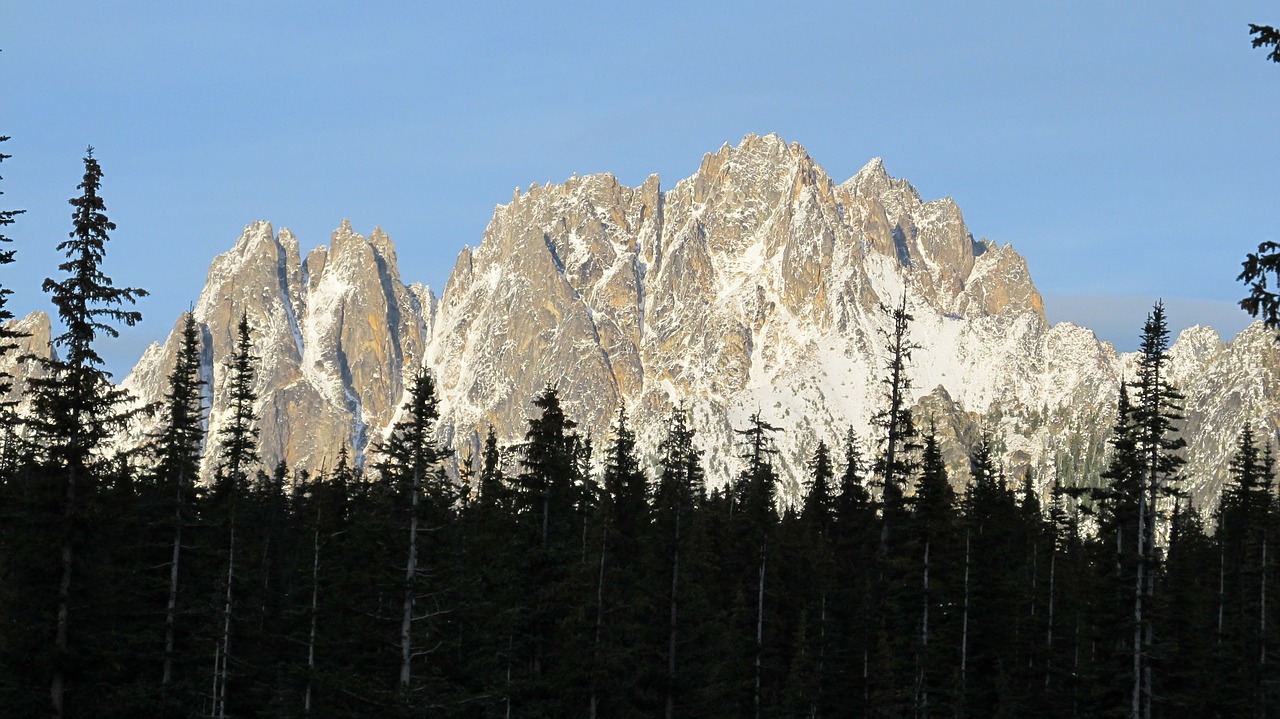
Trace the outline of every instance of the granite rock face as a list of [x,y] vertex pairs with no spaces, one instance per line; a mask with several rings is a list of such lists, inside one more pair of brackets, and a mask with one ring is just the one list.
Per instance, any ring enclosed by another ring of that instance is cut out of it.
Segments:
[[[834,444],[851,426],[870,444],[869,416],[880,406],[888,320],[880,307],[905,300],[913,316],[911,372],[918,419],[936,424],[960,483],[967,449],[984,428],[1000,436],[1007,465],[1016,476],[1031,468],[1042,485],[1057,474],[1066,482],[1094,480],[1103,466],[1119,382],[1135,361],[1074,324],[1049,326],[1025,261],[1012,247],[974,238],[952,199],[923,201],[907,181],[891,178],[878,158],[838,185],[802,148],[772,136],[751,136],[706,155],[696,173],[664,191],[656,175],[632,189],[606,173],[516,192],[509,203],[497,207],[478,247],[463,249],[441,294],[400,280],[392,241],[378,229],[363,237],[344,222],[328,244],[301,257],[294,235],[261,222],[250,224],[230,252],[215,259],[195,313],[204,334],[210,429],[215,436],[225,410],[224,388],[235,323],[245,313],[254,329],[264,465],[283,460],[315,470],[330,466],[343,445],[361,459],[393,423],[409,375],[422,366],[435,373],[441,398],[441,438],[468,457],[492,424],[503,443],[521,440],[534,396],[549,384],[558,385],[569,413],[598,440],[605,439],[618,406],[628,406],[645,451],[653,453],[673,404],[685,403],[692,413],[712,481],[723,481],[738,469],[733,430],[755,412],[780,428],[778,465],[791,492],[798,491],[807,459],[820,439]],[[1174,378],[1187,396],[1189,483],[1201,501],[1212,503],[1225,473],[1225,453],[1245,420],[1275,432],[1280,414],[1280,354],[1268,333],[1256,326],[1226,344],[1210,328],[1187,329],[1174,345]],[[177,345],[177,332],[148,351],[124,383],[144,402],[160,398]]]
[[[392,241],[377,228],[367,238],[355,233],[346,221],[333,233],[329,247],[313,250],[303,263],[296,238],[286,229],[276,233],[268,222],[255,222],[247,227],[230,252],[215,258],[194,313],[202,335],[209,437],[203,472],[207,479],[216,468],[216,438],[226,412],[227,365],[233,351],[235,329],[242,315],[249,320],[255,358],[261,457],[266,468],[280,461],[314,470],[332,466],[342,446],[359,455],[368,444],[371,429],[386,426],[399,405],[407,369],[421,363],[426,333],[421,297],[400,281]],[[166,378],[175,361],[181,334],[181,319],[164,343],[152,345],[122,384],[141,402],[155,402],[164,395]]]

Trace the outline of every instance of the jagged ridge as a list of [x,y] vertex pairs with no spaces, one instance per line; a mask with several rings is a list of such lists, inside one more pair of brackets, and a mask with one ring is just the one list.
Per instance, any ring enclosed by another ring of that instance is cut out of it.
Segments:
[[[210,429],[217,432],[224,409],[222,368],[240,312],[249,314],[259,357],[263,460],[321,469],[346,445],[360,457],[391,423],[409,372],[423,364],[436,374],[444,413],[442,437],[468,456],[490,423],[508,443],[522,437],[530,399],[548,383],[558,383],[569,411],[596,437],[604,437],[619,403],[630,406],[644,447],[655,448],[672,403],[686,402],[692,411],[712,478],[722,480],[736,469],[732,432],[754,411],[781,428],[779,466],[793,491],[818,439],[835,440],[850,425],[867,438],[867,418],[879,406],[885,318],[878,306],[906,295],[914,319],[912,373],[919,418],[937,424],[957,469],[981,426],[1003,436],[1006,462],[1016,474],[1034,467],[1041,483],[1058,473],[1067,481],[1089,481],[1100,469],[1120,375],[1133,363],[1086,329],[1065,323],[1050,328],[1023,258],[1010,247],[973,238],[951,198],[924,202],[907,181],[891,178],[878,158],[844,183],[835,184],[802,148],[771,135],[706,154],[697,173],[664,192],[656,175],[632,189],[606,173],[516,192],[508,204],[498,206],[478,248],[464,248],[438,301],[429,289],[400,282],[392,241],[378,229],[365,239],[344,222],[329,244],[300,259],[296,238],[263,222],[250,224],[230,252],[215,259],[195,313],[204,333]],[[1213,499],[1223,474],[1225,451],[1245,420],[1277,427],[1276,348],[1262,328],[1252,326],[1228,346],[1206,327],[1186,330],[1173,348],[1175,377],[1188,397],[1189,476],[1200,499]],[[124,383],[144,402],[159,398],[178,343],[176,332],[149,349]]]

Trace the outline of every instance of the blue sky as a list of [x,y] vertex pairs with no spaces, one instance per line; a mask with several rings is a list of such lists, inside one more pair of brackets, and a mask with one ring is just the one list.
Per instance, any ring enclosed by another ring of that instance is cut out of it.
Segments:
[[103,165],[108,214],[117,225],[105,270],[119,283],[145,287],[144,324],[103,349],[119,374],[195,300],[212,257],[230,247],[244,225],[258,218],[294,229],[305,249],[324,243],[344,217],[363,233],[380,224],[397,243],[403,277],[441,288],[462,245],[478,243],[495,204],[508,201],[514,187],[607,170],[632,185],[656,171],[667,188],[695,171],[703,154],[750,133],[775,132],[802,145],[840,182],[876,155],[929,198],[954,196],[975,235],[1013,245],[1026,256],[1051,320],[1083,323],[1122,348],[1133,348],[1146,308],[1163,296],[1175,329],[1201,321],[1233,335],[1248,319],[1234,307],[1240,258],[1264,239],[1279,239],[1280,67],[1249,46],[1247,23],[1280,24],[1280,6],[1262,2],[1086,2],[712,3],[129,2],[111,3],[0,0],[0,134],[5,134],[1,207],[28,210],[6,234],[15,238],[19,262],[0,271],[18,313],[49,307],[38,284],[56,271],[54,245],[66,236],[84,147],[92,143]]

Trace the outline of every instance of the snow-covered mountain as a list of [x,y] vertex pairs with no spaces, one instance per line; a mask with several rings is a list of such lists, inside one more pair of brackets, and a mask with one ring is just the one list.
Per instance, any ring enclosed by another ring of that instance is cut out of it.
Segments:
[[[605,438],[618,405],[626,403],[645,448],[655,447],[674,402],[691,408],[711,477],[722,480],[738,469],[733,432],[754,412],[778,427],[779,467],[794,490],[819,439],[835,444],[850,425],[869,442],[869,417],[880,405],[888,319],[879,307],[907,298],[915,349],[910,366],[918,422],[935,422],[957,470],[982,428],[1002,437],[1007,465],[1017,475],[1031,467],[1042,484],[1057,473],[1067,482],[1092,480],[1101,469],[1120,379],[1134,364],[1087,329],[1067,323],[1049,327],[1025,261],[1012,247],[974,239],[952,199],[923,201],[907,181],[891,178],[878,158],[838,185],[799,146],[755,135],[705,156],[698,172],[664,191],[656,175],[632,189],[606,173],[516,192],[508,204],[498,206],[479,246],[463,249],[438,300],[430,289],[401,282],[391,241],[380,229],[361,237],[346,223],[303,261],[294,235],[259,221],[248,226],[231,251],[215,259],[194,314],[204,333],[213,432],[225,414],[225,367],[238,317],[245,312],[255,332],[263,460],[320,469],[331,465],[344,444],[360,457],[392,422],[410,372],[423,364],[436,374],[444,415],[441,435],[465,456],[475,451],[491,423],[506,443],[522,438],[532,398],[549,383],[558,385],[569,412],[596,438]],[[1227,344],[1209,327],[1188,328],[1174,343],[1174,379],[1186,395],[1189,484],[1203,501],[1216,497],[1231,444],[1245,420],[1274,432],[1280,420],[1280,351],[1270,333],[1255,325]],[[150,347],[123,384],[144,401],[160,399],[179,337],[177,325],[166,341]]]

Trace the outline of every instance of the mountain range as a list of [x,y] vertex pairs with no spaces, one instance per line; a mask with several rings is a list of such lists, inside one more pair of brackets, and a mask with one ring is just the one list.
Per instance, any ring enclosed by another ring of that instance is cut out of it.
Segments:
[[[800,147],[775,136],[751,136],[706,155],[696,173],[666,189],[656,175],[631,188],[603,173],[517,191],[497,208],[478,246],[463,248],[441,291],[402,280],[392,239],[379,228],[361,236],[345,220],[325,245],[302,255],[297,237],[264,221],[249,224],[230,250],[214,259],[194,313],[201,332],[210,437],[225,420],[227,370],[237,321],[246,315],[252,329],[257,372],[262,460],[318,471],[334,466],[342,446],[362,462],[394,421],[410,377],[421,366],[434,373],[441,402],[440,438],[464,461],[476,456],[490,425],[504,445],[521,441],[537,393],[557,385],[568,414],[594,439],[605,440],[619,406],[627,406],[644,451],[653,454],[674,405],[689,409],[712,483],[722,482],[739,469],[734,433],[755,412],[777,428],[777,466],[791,497],[799,493],[807,462],[820,440],[837,445],[850,427],[872,448],[871,415],[882,406],[887,307],[904,301],[912,316],[910,372],[916,423],[936,426],[957,485],[967,478],[967,452],[984,430],[993,433],[1014,480],[1029,472],[1040,489],[1056,476],[1066,485],[1095,482],[1104,465],[1120,382],[1134,373],[1136,359],[1071,322],[1050,325],[1024,258],[1010,246],[975,238],[951,198],[924,201],[908,182],[890,176],[879,158],[838,184]],[[1185,329],[1171,346],[1173,380],[1185,395],[1186,483],[1200,504],[1213,504],[1237,435],[1246,421],[1271,438],[1280,427],[1280,355],[1273,334],[1256,323],[1227,343],[1207,326]],[[161,399],[180,337],[181,317],[165,341],[152,344],[122,383],[143,403]],[[32,348],[48,345],[48,317],[25,317]],[[144,422],[122,441],[137,443],[150,429]]]

